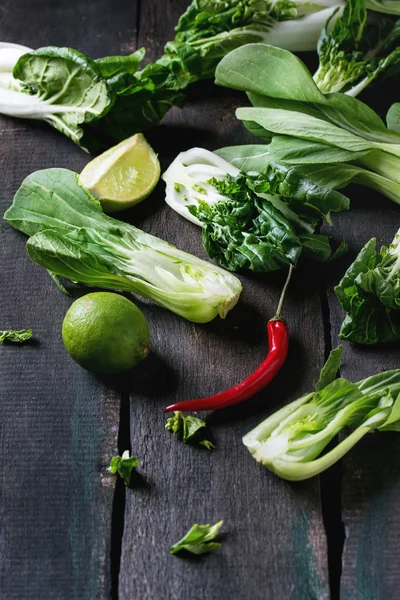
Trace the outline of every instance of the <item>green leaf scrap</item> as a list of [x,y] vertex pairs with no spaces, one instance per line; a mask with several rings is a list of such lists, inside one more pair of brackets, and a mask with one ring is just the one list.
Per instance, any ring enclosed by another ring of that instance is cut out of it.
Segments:
[[0,331],[0,343],[7,341],[7,342],[22,343],[28,340],[32,337],[32,329],[25,329],[23,330],[8,330]]
[[133,469],[137,466],[139,461],[138,457],[134,456],[130,456],[129,449],[123,452],[122,456],[115,456],[111,458],[110,466],[108,467],[108,471],[114,475],[118,475],[123,480],[125,485],[129,487],[131,479]]
[[207,524],[203,525],[194,524],[184,537],[176,543],[170,547],[171,553],[174,554],[184,550],[196,555],[200,555],[219,548],[223,544],[213,541],[217,535],[223,523],[222,520],[214,525]]
[[[167,419],[165,428],[173,434],[177,434],[184,443],[195,441],[199,430],[206,427],[206,423],[201,419],[188,415],[187,416],[181,411],[174,411],[174,416]],[[205,439],[197,442],[210,450],[216,447],[209,441]]]

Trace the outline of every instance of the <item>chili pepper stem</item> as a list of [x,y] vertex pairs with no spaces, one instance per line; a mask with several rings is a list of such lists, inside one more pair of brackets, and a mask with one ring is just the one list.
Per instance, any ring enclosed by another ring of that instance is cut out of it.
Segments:
[[281,293],[278,305],[276,312],[274,316],[271,320],[281,320],[281,313],[284,300],[286,291],[288,286],[294,269],[293,265],[290,265],[288,274],[285,283],[281,292]]

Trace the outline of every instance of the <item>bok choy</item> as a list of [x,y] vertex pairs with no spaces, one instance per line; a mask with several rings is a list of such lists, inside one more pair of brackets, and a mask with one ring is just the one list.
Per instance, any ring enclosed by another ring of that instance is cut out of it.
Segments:
[[132,292],[150,299],[191,321],[198,322],[208,322],[219,314],[223,318],[236,303],[241,291],[240,281],[232,274],[182,251],[162,240],[104,214],[99,203],[89,193],[78,184],[78,174],[65,169],[48,169],[33,173],[24,180],[4,218],[10,225],[30,236],[27,245],[28,254],[33,261],[58,275],[83,284]]
[[[289,480],[304,480],[320,473],[337,462],[358,442],[367,434],[374,431],[400,431],[400,369],[380,373],[354,383],[343,378],[335,379],[341,354],[341,347],[331,352],[315,391],[305,395],[283,407],[265,420],[243,438],[243,442],[255,459],[282,478]],[[322,453],[331,440],[345,428],[350,428],[350,434],[325,454]]]
[[318,45],[318,51],[320,62],[319,67],[314,76],[314,80],[321,91],[325,93],[341,91],[352,96],[356,96],[379,76],[386,77],[396,75],[400,72],[400,20],[396,21],[385,17],[380,18],[367,12],[366,5],[366,0],[348,0],[341,16],[330,29],[331,16],[323,30]]
[[202,227],[202,237],[204,248],[212,259],[225,268],[232,271],[247,269],[258,272],[267,272],[291,265],[296,265],[301,254],[323,261],[331,259],[332,253],[328,237],[314,233],[320,218],[330,223],[330,213],[348,209],[349,200],[339,192],[319,186],[295,171],[295,169],[271,162],[263,173],[245,174],[212,152],[199,148],[194,148],[179,155],[163,175],[166,184],[166,202],[181,215]]
[[260,44],[250,44],[232,52],[223,59],[216,70],[217,83],[246,91],[253,106],[236,109],[236,116],[243,121],[248,129],[268,143],[268,152],[278,163],[313,166],[320,165],[330,166],[343,163],[359,166],[363,171],[342,171],[343,181],[359,176],[363,184],[378,190],[400,204],[400,134],[387,128],[377,114],[365,104],[353,97],[340,93],[324,95],[317,87],[305,65],[294,55],[284,50]]
[[69,48],[46,47],[35,50],[12,44],[0,44],[0,113],[15,117],[45,120],[86,150],[94,151],[111,145],[159,123],[172,106],[183,106],[184,98],[182,92],[189,84],[204,78],[211,78],[219,61],[230,51],[249,42],[269,43],[297,51],[315,49],[323,25],[334,9],[343,4],[341,0],[245,0],[194,0],[177,24],[175,39],[166,44],[164,53],[159,59],[138,70],[144,55],[143,49],[128,56],[110,56],[94,60],[76,50]]
[[389,247],[382,247],[379,253],[376,249],[376,238],[372,239],[364,246],[335,289],[336,295],[347,314],[340,331],[340,338],[363,344],[375,344],[379,342],[391,342],[400,341],[400,229]]

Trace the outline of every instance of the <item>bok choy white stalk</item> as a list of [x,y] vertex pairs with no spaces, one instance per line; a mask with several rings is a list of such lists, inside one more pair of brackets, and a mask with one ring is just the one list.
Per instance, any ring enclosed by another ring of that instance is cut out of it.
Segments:
[[134,227],[104,214],[99,203],[84,189],[78,184],[78,174],[65,169],[48,169],[33,173],[24,180],[4,218],[13,227],[31,236],[27,243],[28,254],[32,260],[54,273],[83,284],[132,292],[150,299],[191,321],[198,322],[208,322],[218,315],[223,318],[238,300],[241,290],[240,281],[231,274]]
[[[280,409],[265,420],[243,438],[243,442],[255,459],[282,478],[289,480],[304,480],[320,473],[338,461],[359,441],[368,433],[375,431],[400,431],[400,369],[380,373],[354,383],[343,378],[335,379],[341,357],[341,346],[332,352],[323,370],[315,391],[305,395]],[[351,432],[331,450],[322,454],[329,442],[345,428],[349,428]]]

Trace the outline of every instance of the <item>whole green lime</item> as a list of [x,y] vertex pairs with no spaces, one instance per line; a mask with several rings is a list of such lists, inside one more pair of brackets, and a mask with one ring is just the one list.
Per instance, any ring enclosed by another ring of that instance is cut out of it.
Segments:
[[151,348],[149,326],[143,313],[130,301],[121,295],[105,292],[98,292],[85,295],[74,302],[67,312],[62,325],[62,336],[66,349],[75,362],[87,370],[99,373],[114,373],[128,371],[147,356]]

